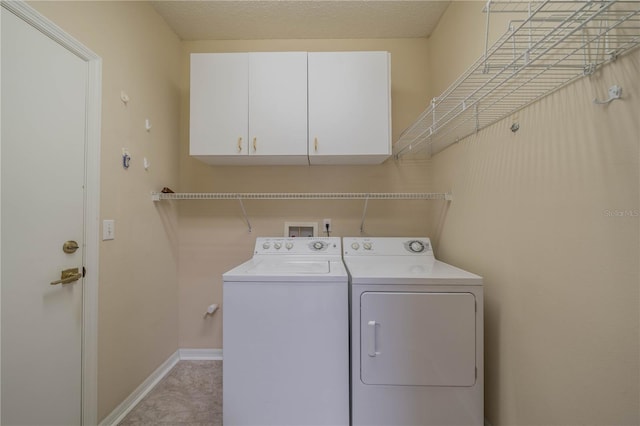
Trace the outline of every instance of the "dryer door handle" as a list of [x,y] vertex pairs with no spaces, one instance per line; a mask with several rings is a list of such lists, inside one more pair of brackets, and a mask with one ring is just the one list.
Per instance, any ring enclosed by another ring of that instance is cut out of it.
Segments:
[[369,331],[369,344],[368,353],[369,357],[374,357],[380,354],[381,353],[376,351],[376,327],[378,323],[376,321],[372,320],[373,321],[368,321]]

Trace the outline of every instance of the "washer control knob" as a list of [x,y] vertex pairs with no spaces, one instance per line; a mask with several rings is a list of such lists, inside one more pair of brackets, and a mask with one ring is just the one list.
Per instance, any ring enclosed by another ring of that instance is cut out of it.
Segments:
[[291,250],[293,247],[293,243],[289,242],[285,244],[285,246],[287,250]]
[[316,250],[320,250],[324,248],[324,243],[320,241],[315,241],[317,242],[314,242],[312,247]]
[[409,248],[412,252],[416,253],[420,253],[424,251],[426,249],[425,248],[424,244],[420,241],[411,241],[409,244]]
[[364,242],[366,243],[363,243],[363,248],[366,250],[371,250],[372,248],[372,244],[368,242]]
[[358,250],[360,246],[359,243],[355,242],[351,244],[352,249],[357,250]]
[[265,250],[270,248],[270,243],[266,242],[261,246],[265,249]]
[[281,243],[277,242],[275,243],[274,244],[274,248],[276,249],[280,249],[282,245]]

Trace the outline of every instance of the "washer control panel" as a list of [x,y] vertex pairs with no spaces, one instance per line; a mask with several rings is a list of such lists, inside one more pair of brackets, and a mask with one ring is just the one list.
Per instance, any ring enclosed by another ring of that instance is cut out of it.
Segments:
[[423,237],[416,238],[396,237],[373,237],[369,238],[351,237],[345,237],[343,240],[343,254],[346,256],[374,256],[378,255],[383,256],[434,256],[432,247],[429,238]]
[[281,238],[259,237],[256,240],[254,255],[336,255],[340,256],[342,251],[341,240],[339,237],[328,237],[324,238],[310,237],[295,237]]

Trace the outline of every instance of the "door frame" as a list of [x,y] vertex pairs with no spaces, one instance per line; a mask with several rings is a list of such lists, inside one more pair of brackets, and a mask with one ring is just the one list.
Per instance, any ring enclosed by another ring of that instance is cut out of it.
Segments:
[[[85,195],[84,240],[85,244],[84,261],[86,272],[83,282],[82,368],[82,400],[81,413],[83,425],[94,425],[98,423],[98,293],[100,190],[100,150],[102,79],[102,59],[93,52],[24,2],[23,0],[0,0],[1,7],[12,13],[86,62],[88,66],[88,73],[86,107],[85,185]],[[0,414],[2,408],[0,399]],[[2,154],[0,145],[0,159]],[[2,255],[0,248],[0,260]],[[0,214],[0,224],[2,219]]]

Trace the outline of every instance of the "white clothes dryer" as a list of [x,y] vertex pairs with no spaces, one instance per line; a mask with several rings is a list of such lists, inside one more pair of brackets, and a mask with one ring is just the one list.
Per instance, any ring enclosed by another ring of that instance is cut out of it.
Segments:
[[483,289],[481,277],[436,260],[428,238],[343,238],[343,257],[351,279],[351,372],[352,426],[391,425],[397,426],[460,425],[484,425],[483,362]]
[[223,274],[223,420],[224,426],[243,425],[308,425],[347,426],[349,422],[349,397],[348,276],[343,263],[340,237],[324,238],[257,238],[253,258]]

